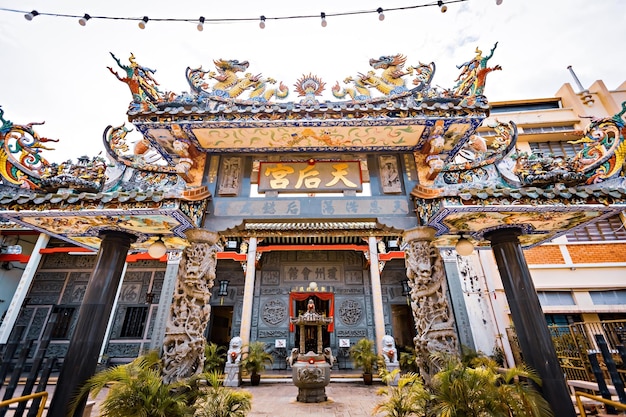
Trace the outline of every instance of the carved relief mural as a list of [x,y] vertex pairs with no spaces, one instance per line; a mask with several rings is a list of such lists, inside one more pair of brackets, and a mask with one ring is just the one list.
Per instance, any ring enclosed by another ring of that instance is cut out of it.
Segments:
[[354,325],[358,324],[361,320],[363,312],[363,309],[361,305],[358,301],[351,299],[347,299],[342,302],[339,308],[339,317],[342,322],[347,325]]
[[402,188],[401,183],[397,157],[394,155],[384,155],[379,157],[379,164],[381,183],[383,193],[398,193],[402,192]]
[[270,300],[263,305],[262,313],[262,317],[265,322],[270,325],[274,326],[284,321],[287,316],[287,309],[285,305],[282,301],[277,299],[272,299],[274,300]]
[[218,195],[237,195],[239,190],[242,171],[242,157],[225,157],[222,161],[222,165],[220,171],[220,180],[218,190]]

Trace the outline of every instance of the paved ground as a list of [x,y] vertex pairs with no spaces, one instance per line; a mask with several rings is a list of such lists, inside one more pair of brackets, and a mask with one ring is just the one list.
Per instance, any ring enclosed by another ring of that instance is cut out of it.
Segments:
[[382,385],[378,384],[366,386],[358,382],[347,383],[343,382],[331,382],[326,388],[326,393],[328,397],[328,401],[321,403],[301,403],[296,401],[298,389],[290,383],[282,383],[264,384],[254,387],[241,387],[251,392],[253,396],[252,405],[252,410],[248,415],[252,417],[346,417],[371,416],[373,407],[381,398],[376,395],[376,391]]
[[[327,401],[320,403],[302,403],[295,401],[299,390],[291,383],[291,371],[274,371],[263,374],[260,386],[251,386],[248,379],[244,378],[243,385],[236,389],[243,389],[252,393],[252,409],[248,416],[253,417],[351,417],[372,416],[372,411],[374,407],[382,398],[376,394],[377,390],[383,386],[380,380],[375,380],[372,386],[365,386],[359,373],[353,372],[345,372],[332,378],[330,383],[326,388]],[[90,398],[89,402],[95,402],[90,414],[86,414],[85,417],[97,417],[99,413],[99,404],[105,397],[108,389],[104,388],[95,399]],[[54,392],[55,384],[48,384],[47,390],[49,394],[48,405]],[[17,397],[21,394],[23,386],[21,383],[12,397]],[[4,396],[5,386],[0,389],[0,399]],[[10,417],[15,413],[10,410],[5,416]]]
[[[372,410],[374,406],[382,398],[376,395],[376,391],[382,386],[379,381],[370,386],[366,386],[361,382],[332,382],[326,388],[326,393],[328,397],[328,401],[321,403],[300,403],[296,401],[298,390],[291,382],[262,381],[259,386],[251,386],[246,381],[239,389],[243,389],[252,393],[252,409],[248,416],[253,417],[359,417],[372,416]],[[98,406],[97,402],[104,398],[104,393],[101,393],[90,416],[98,417]],[[376,414],[377,417],[384,414]]]

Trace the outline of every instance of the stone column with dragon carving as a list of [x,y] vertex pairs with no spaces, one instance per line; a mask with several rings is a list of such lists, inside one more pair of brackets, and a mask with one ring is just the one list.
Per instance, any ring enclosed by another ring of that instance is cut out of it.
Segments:
[[163,345],[163,380],[168,383],[202,372],[204,360],[204,352],[205,342],[204,333],[208,323],[211,309],[210,305],[211,289],[214,284],[218,248],[216,244],[219,237],[217,233],[201,229],[191,229],[186,232],[190,245],[184,250],[178,271],[176,286],[172,302]]
[[414,341],[417,356],[416,360],[421,374],[425,381],[429,382],[431,376],[438,371],[436,364],[431,362],[430,357],[432,353],[441,352],[458,356],[459,350],[453,313],[447,297],[447,285],[444,265],[438,249],[433,244],[435,230],[430,227],[420,226],[403,232],[403,241],[406,245],[405,252],[406,271],[409,282],[412,312],[415,324],[416,334]]

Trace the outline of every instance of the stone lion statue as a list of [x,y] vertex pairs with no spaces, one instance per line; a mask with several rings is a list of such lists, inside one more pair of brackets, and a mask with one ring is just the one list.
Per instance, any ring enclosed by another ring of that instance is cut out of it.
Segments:
[[297,348],[293,348],[290,355],[286,358],[287,365],[288,364],[291,368],[297,362],[298,354],[298,350]]
[[331,369],[336,361],[336,357],[334,357],[332,351],[330,347],[327,347],[323,349],[323,354],[327,363],[331,366]]
[[237,336],[231,339],[227,353],[227,357],[228,363],[239,363],[241,359],[242,339]]
[[384,335],[382,342],[382,350],[385,363],[389,363],[394,364],[398,362],[398,357],[394,339],[391,335]]

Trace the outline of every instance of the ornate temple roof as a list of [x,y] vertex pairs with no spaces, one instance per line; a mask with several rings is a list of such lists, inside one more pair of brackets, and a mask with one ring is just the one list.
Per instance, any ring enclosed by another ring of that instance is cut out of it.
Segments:
[[[497,44],[485,55],[477,48],[474,57],[458,66],[460,73],[453,87],[446,89],[431,86],[436,65],[412,61],[400,54],[370,59],[369,66],[330,84],[315,74],[302,75],[291,87],[282,81],[250,71],[248,61],[214,59],[215,70],[186,68],[185,75],[191,91],[179,93],[163,91],[154,76],[155,70],[139,65],[132,53],[127,64],[111,54],[119,69],[108,69],[131,90],[132,100],[126,115],[143,137],[132,143],[126,137],[131,130],[125,126],[106,127],[103,137],[108,159],[97,157],[55,164],[42,159],[40,152],[55,140],[39,137],[31,125],[16,125],[5,119],[0,108],[0,140],[4,150],[0,204],[3,218],[89,248],[99,247],[98,232],[103,229],[125,230],[140,237],[132,250],[144,250],[158,236],[164,236],[169,248],[183,248],[185,229],[201,226],[211,196],[206,185],[205,170],[210,154],[300,154],[304,156],[337,153],[400,153],[412,156],[417,172],[417,184],[410,193],[417,210],[416,223],[436,228],[439,245],[452,247],[461,234],[471,237],[477,245],[486,245],[482,236],[492,229],[514,225],[523,229],[522,245],[531,246],[554,238],[570,230],[622,211],[626,197],[623,173],[625,152],[623,110],[611,118],[593,120],[579,141],[584,147],[573,159],[520,152],[516,149],[517,127],[513,122],[495,122],[483,136],[476,132],[490,112],[484,92],[487,73],[502,68],[488,65]],[[316,219],[284,219],[262,222],[250,219],[238,226],[221,232],[241,237],[254,232],[272,236],[314,233],[332,228],[341,232],[399,235],[402,230],[365,214],[361,219],[351,218],[346,224],[361,224],[354,232],[336,222]],[[330,85],[334,101],[321,100],[322,92]]]

